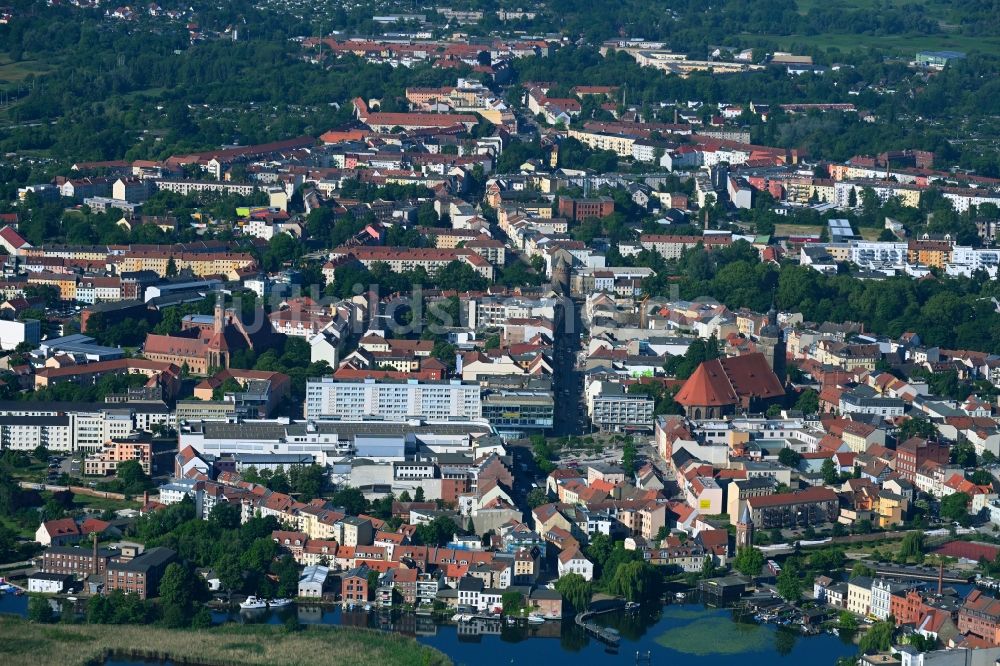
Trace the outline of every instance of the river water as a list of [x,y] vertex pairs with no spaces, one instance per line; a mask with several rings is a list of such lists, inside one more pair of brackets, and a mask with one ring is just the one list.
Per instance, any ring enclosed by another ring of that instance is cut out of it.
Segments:
[[[579,663],[700,665],[743,666],[797,665],[807,663],[817,666],[834,663],[838,657],[856,654],[856,647],[848,639],[826,634],[807,636],[769,625],[735,621],[730,609],[706,607],[696,602],[641,609],[639,613],[628,614],[621,612],[595,617],[600,624],[616,628],[620,632],[621,642],[617,651],[610,650],[601,642],[584,634],[570,619],[541,625],[513,626],[497,623],[487,626],[435,624],[430,618],[411,614],[343,611],[338,607],[301,605],[278,612],[236,613],[212,613],[215,621],[281,623],[293,613],[304,624],[325,624],[376,628],[414,636],[419,642],[436,648],[448,655],[457,666],[494,666],[514,664],[557,664],[568,657],[576,659]],[[0,613],[26,614],[27,598],[7,594],[0,597]],[[106,666],[132,666],[140,662],[112,659]]]
[[215,621],[260,622],[278,624],[294,613],[302,624],[325,624],[374,628],[402,633],[445,653],[459,666],[493,666],[536,663],[558,664],[569,656],[583,663],[700,665],[741,666],[798,665],[812,661],[815,666],[834,663],[838,657],[854,655],[858,649],[849,639],[827,634],[808,636],[769,625],[736,621],[730,609],[707,607],[697,602],[642,609],[639,613],[619,612],[595,617],[597,623],[618,629],[622,640],[617,650],[612,650],[574,625],[572,618],[540,625],[509,626],[503,623],[481,624],[435,624],[430,618],[411,614],[343,611],[338,607],[302,606],[280,612],[213,614]]

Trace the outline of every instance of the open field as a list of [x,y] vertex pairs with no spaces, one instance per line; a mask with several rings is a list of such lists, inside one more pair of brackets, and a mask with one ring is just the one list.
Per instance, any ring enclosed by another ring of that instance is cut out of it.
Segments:
[[100,511],[106,510],[139,509],[141,503],[136,501],[121,500],[96,497],[75,493],[73,497],[74,508],[79,509],[87,508]]
[[384,666],[448,666],[452,663],[445,655],[431,648],[418,645],[413,639],[374,631],[325,627],[311,627],[292,633],[281,627],[258,625],[250,627],[226,626],[205,630],[172,630],[153,626],[91,625],[37,625],[15,617],[2,617],[0,621],[0,643],[3,647],[1,663],[66,666],[102,663],[106,654],[119,654],[132,658],[171,659],[175,661],[213,666],[240,665],[295,666],[305,664],[316,666],[356,663],[362,655],[361,662]]
[[784,236],[806,234],[820,234],[823,228],[819,226],[807,225],[783,224],[776,224],[774,235],[777,236]]
[[[832,2],[828,0],[797,0],[796,3],[800,14],[807,14],[810,10],[820,8],[828,9],[831,8],[842,8],[850,10],[865,9],[873,9],[877,0],[833,0]],[[904,7],[910,5],[927,5],[926,0],[893,0],[887,4],[896,7]]]
[[[824,227],[813,225],[776,224],[774,236],[783,236],[809,234],[820,234]],[[854,229],[860,234],[864,240],[873,241],[877,240],[884,229],[869,227],[862,227]]]
[[19,524],[12,520],[4,517],[0,517],[0,526],[6,527],[16,532],[18,536],[28,539],[34,539],[34,531],[27,528],[23,528]]
[[47,72],[50,69],[45,65],[35,60],[24,60],[17,62],[12,62],[7,56],[0,56],[0,86],[21,81],[32,74],[39,75]]
[[919,50],[956,50],[971,53],[976,51],[989,54],[1000,54],[1000,37],[971,37],[947,33],[939,35],[871,35],[859,34],[789,35],[765,35],[764,37],[778,44],[782,49],[791,49],[794,45],[809,46],[829,51],[834,50],[845,52],[863,49],[878,49],[893,52],[903,57],[912,59]]

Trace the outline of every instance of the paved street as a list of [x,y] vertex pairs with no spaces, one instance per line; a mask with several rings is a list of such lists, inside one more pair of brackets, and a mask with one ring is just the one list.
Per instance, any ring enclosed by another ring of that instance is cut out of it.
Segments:
[[578,435],[586,431],[588,425],[583,398],[583,375],[576,367],[577,354],[580,350],[582,325],[581,316],[582,302],[566,299],[563,316],[560,320],[555,342],[553,377],[553,387],[555,398],[555,406],[553,434],[557,436]]

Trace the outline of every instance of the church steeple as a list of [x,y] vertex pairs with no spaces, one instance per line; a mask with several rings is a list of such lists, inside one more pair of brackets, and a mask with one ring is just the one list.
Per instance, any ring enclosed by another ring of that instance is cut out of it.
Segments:
[[221,293],[217,295],[214,308],[213,331],[216,335],[222,333],[224,326],[224,312],[223,297]]
[[768,321],[761,329],[757,337],[757,341],[761,352],[765,355],[771,368],[783,384],[785,380],[786,352],[782,331],[777,322],[778,311],[773,303],[766,316]]
[[746,505],[740,518],[736,526],[736,549],[737,553],[745,548],[753,546],[754,532],[754,523],[749,509],[749,505]]

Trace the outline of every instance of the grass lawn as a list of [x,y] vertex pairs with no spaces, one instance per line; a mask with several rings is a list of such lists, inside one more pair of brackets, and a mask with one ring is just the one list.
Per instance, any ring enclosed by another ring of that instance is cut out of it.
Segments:
[[37,625],[15,617],[0,617],[0,643],[3,647],[0,663],[67,666],[101,663],[109,653],[133,659],[171,660],[182,663],[196,663],[208,666],[236,664],[242,665],[295,666],[303,664],[314,666],[335,665],[358,662],[383,666],[448,666],[452,663],[445,655],[429,647],[421,646],[413,639],[394,634],[336,627],[309,627],[297,632],[288,632],[282,627],[262,625],[246,626],[230,625],[204,630],[171,630],[155,626],[69,625]]
[[4,526],[14,531],[19,536],[28,539],[34,539],[34,530],[27,528],[23,528],[17,523],[5,517],[0,516],[0,525]]
[[[810,10],[814,9],[836,7],[841,7],[848,10],[867,9],[871,9],[875,4],[875,0],[834,0],[833,2],[821,0],[797,0],[798,9],[800,14],[807,14]],[[898,7],[917,4],[925,4],[925,0],[894,0],[890,4]]]
[[73,504],[75,509],[80,509],[87,508],[100,511],[108,510],[135,509],[140,508],[140,503],[135,501],[118,500],[79,494],[74,494]]
[[808,234],[820,234],[824,228],[820,226],[790,224],[776,224],[774,235],[779,236],[799,235]]
[[807,45],[829,51],[834,50],[845,52],[863,49],[878,49],[894,52],[901,56],[912,59],[919,50],[956,50],[971,53],[977,51],[995,55],[1000,54],[1000,37],[970,37],[962,35],[944,33],[939,35],[886,35],[844,34],[798,35],[785,36],[779,35],[769,35],[763,36],[775,42],[783,49],[791,49],[795,45]]
[[45,463],[38,462],[33,459],[27,467],[11,467],[11,476],[15,479],[19,481],[38,482],[42,482],[46,476],[49,469]]
[[14,83],[21,81],[31,74],[40,75],[49,71],[49,67],[35,60],[28,59],[17,62],[13,62],[5,55],[0,56],[0,85]]

